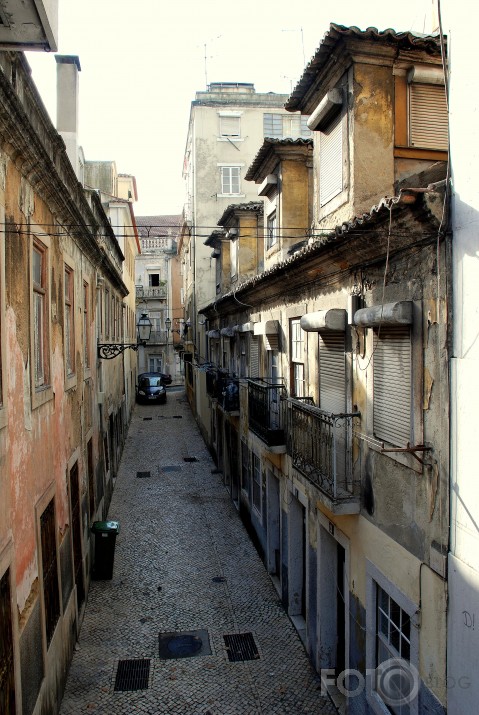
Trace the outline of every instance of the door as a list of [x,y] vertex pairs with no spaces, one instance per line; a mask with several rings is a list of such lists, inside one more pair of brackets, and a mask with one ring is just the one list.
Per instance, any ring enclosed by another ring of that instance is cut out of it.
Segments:
[[75,463],[70,471],[70,484],[71,504],[72,526],[73,557],[74,577],[76,588],[78,613],[82,605],[85,597],[83,573],[81,533],[81,521],[80,498],[79,486],[78,463]]

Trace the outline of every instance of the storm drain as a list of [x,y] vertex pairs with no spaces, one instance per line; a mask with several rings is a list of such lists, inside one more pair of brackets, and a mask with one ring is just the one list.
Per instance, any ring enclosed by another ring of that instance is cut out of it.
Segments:
[[119,660],[114,687],[114,691],[132,691],[148,689],[149,685],[150,663],[150,659],[134,659],[130,660]]
[[199,460],[198,461],[197,457],[185,457],[183,458],[185,462],[198,462]]
[[151,477],[151,472],[149,471],[138,471],[136,474],[137,478],[147,478]]
[[151,421],[152,419],[152,417],[145,417],[144,416],[143,421]]
[[162,659],[176,659],[207,655],[211,655],[211,649],[207,630],[195,630],[197,631],[162,633],[159,634],[159,657]]
[[229,662],[235,662],[255,660],[260,658],[252,633],[246,633],[240,634],[223,635],[228,656]]
[[173,419],[181,419],[184,417],[181,415],[173,415]]
[[162,472],[168,473],[169,472],[179,472],[181,471],[181,467],[179,466],[172,465],[170,466],[164,466],[160,468]]
[[222,583],[226,582],[226,578],[222,576],[215,576],[217,577],[213,577],[212,580],[215,583]]

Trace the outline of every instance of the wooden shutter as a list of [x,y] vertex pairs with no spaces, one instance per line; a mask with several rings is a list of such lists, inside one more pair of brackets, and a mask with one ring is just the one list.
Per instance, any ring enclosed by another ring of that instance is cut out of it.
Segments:
[[345,357],[345,332],[325,332],[319,334],[319,368],[320,390],[320,408],[336,414],[345,412],[346,402]]
[[322,206],[343,190],[343,172],[342,161],[343,157],[342,146],[342,136],[343,118],[340,113],[320,136],[320,205]]
[[411,438],[411,338],[409,326],[398,328],[381,328],[378,339],[376,335],[373,362],[373,411],[374,433],[377,438],[387,441],[396,446],[405,447]]
[[259,341],[258,337],[251,335],[250,340],[250,349],[249,372],[249,377],[259,377]]
[[419,148],[430,148],[442,150],[448,150],[448,121],[445,89],[443,85],[411,83],[409,87],[409,117],[410,145]]

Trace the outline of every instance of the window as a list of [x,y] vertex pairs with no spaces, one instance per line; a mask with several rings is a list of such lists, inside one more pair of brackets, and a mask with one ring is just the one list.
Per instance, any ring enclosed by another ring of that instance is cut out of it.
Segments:
[[4,316],[5,316],[5,261],[5,237],[0,235],[0,428],[4,426],[6,419],[5,410],[1,409],[6,407],[5,401],[6,391],[6,386],[4,380],[5,376],[6,342],[6,328]]
[[89,314],[90,316],[89,299],[89,286],[85,281],[83,284],[83,330],[84,352],[84,358],[85,368],[90,368],[90,351],[89,328],[90,321]]
[[240,116],[230,115],[224,114],[220,114],[219,119],[219,132],[221,137],[225,137],[238,138],[241,136],[240,129]]
[[34,380],[35,388],[41,388],[48,384],[49,376],[48,345],[49,341],[47,312],[48,306],[48,281],[47,270],[48,256],[46,247],[40,242],[35,240],[33,245],[32,266],[33,294],[33,317],[34,329],[33,333],[34,353]]
[[418,693],[420,680],[417,668],[419,649],[419,641],[417,617],[417,606],[380,572],[371,562],[367,562],[367,607],[366,618],[367,622],[366,661],[367,668],[377,671],[367,691],[367,698],[372,711],[380,715],[418,715]]
[[445,89],[444,85],[413,83],[409,84],[409,146],[414,147],[436,149],[448,151],[448,121]]
[[267,226],[266,249],[268,250],[274,246],[278,242],[277,223],[277,219],[276,210],[267,217]]
[[236,195],[240,194],[240,167],[236,166],[223,166],[221,169],[221,193],[225,195]]
[[64,319],[65,333],[65,364],[67,375],[74,374],[74,290],[73,271],[69,266],[65,266],[64,275],[64,299],[65,315]]
[[375,333],[375,345],[373,357],[373,415],[374,435],[379,439],[384,440],[398,447],[406,447],[411,438],[411,413],[412,405],[411,392],[412,388],[411,373],[411,330],[409,325],[395,328],[387,328],[383,327]]
[[15,698],[14,657],[11,600],[10,577],[10,571],[8,568],[0,580],[0,711],[6,715],[14,715],[16,711]]
[[291,347],[291,386],[292,396],[297,397],[305,397],[304,363],[304,333],[300,326],[300,319],[292,319],[290,325]]
[[311,132],[307,126],[307,121],[308,117],[295,114],[279,114],[265,113],[263,116],[263,131],[265,137],[278,138],[290,138],[294,139],[301,138],[310,138]]
[[60,616],[60,608],[56,541],[55,526],[55,510],[54,499],[52,499],[41,515],[40,520],[41,559],[43,579],[43,592],[45,615],[45,620],[47,647],[49,646],[53,636],[55,628]]
[[150,273],[148,274],[149,286],[152,287],[159,287],[160,283],[160,274],[158,273]]
[[241,444],[241,458],[242,456],[241,467],[242,470],[241,475],[241,489],[247,494],[249,499],[250,481],[250,464],[249,451],[248,447],[246,443],[242,441]]
[[232,279],[236,278],[238,274],[238,244],[239,242],[237,238],[231,240],[230,245],[230,275]]
[[319,333],[319,405],[321,409],[337,414],[345,412],[346,402],[345,344],[345,332],[334,331],[326,332]]
[[320,206],[323,206],[343,191],[343,117],[340,113],[324,131],[320,131],[320,174],[319,179],[320,187]]
[[261,516],[262,498],[262,482],[261,475],[260,460],[258,456],[253,453],[252,456],[252,501],[253,505]]

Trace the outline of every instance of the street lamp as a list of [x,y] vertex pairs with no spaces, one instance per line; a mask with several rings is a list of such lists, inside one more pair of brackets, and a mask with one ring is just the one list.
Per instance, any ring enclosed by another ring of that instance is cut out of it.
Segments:
[[145,346],[149,340],[151,335],[152,323],[147,313],[142,313],[137,323],[137,343],[123,344],[116,343],[110,344],[102,343],[98,344],[98,357],[101,359],[112,359],[116,357],[127,349],[131,349],[137,351],[140,346]]

